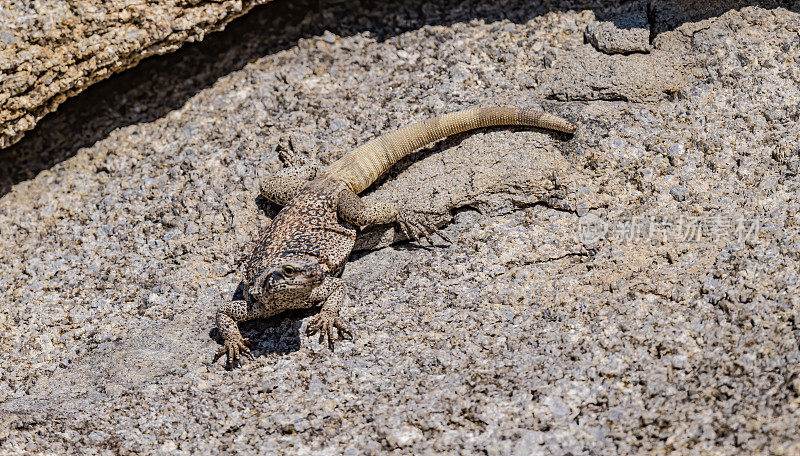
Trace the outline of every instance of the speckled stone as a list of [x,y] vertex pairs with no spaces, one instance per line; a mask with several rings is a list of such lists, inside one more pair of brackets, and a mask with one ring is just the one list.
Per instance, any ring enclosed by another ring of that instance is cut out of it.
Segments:
[[267,0],[180,1],[140,2],[123,0],[66,2],[59,0],[39,0],[25,1],[3,0],[0,4],[0,149],[17,141],[44,116],[53,111],[69,97],[117,72],[134,66],[141,60],[150,56],[174,51],[186,43],[202,39],[205,34],[223,28],[228,22]]
[[[652,51],[646,54],[608,55],[583,42],[590,21],[609,21],[646,2],[596,2],[579,11],[573,3],[423,2],[387,6],[349,2],[309,6],[305,17],[286,25],[270,4],[247,17],[223,51],[201,46],[158,64],[172,71],[143,73],[150,78],[126,96],[155,117],[128,119],[33,178],[19,182],[0,198],[0,443],[3,454],[519,454],[798,454],[800,410],[800,220],[799,205],[800,8],[686,1],[682,11],[659,1]],[[261,178],[285,165],[332,161],[346,150],[392,128],[436,114],[479,104],[541,106],[581,124],[573,139],[527,128],[492,128],[449,138],[401,163],[368,192],[373,197],[395,197],[414,208],[434,208],[452,219],[445,232],[455,243],[427,248],[406,244],[387,246],[381,230],[373,231],[343,272],[351,300],[340,313],[357,335],[332,352],[302,334],[311,312],[242,324],[243,334],[254,342],[255,361],[231,372],[209,362],[218,348],[212,317],[221,301],[234,295],[243,258],[274,211],[257,198]],[[664,55],[682,71],[668,83],[633,77],[663,70]],[[191,94],[159,111],[157,86]],[[758,230],[741,233],[718,224],[733,218],[758,222]],[[605,73],[561,75],[553,70],[583,66]],[[76,126],[59,130],[80,144],[86,131]],[[610,70],[630,67],[637,71],[615,80]],[[194,67],[185,85],[169,77]],[[604,228],[588,242],[584,226]],[[117,116],[101,97],[99,112]]]

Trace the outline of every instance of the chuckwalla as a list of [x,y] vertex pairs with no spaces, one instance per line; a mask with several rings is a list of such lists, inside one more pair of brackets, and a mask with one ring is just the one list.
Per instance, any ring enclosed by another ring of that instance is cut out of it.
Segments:
[[338,314],[346,298],[345,287],[340,277],[356,238],[358,228],[378,224],[397,223],[407,237],[416,240],[437,233],[445,239],[432,222],[431,214],[399,207],[390,201],[365,202],[357,196],[402,157],[428,144],[457,133],[484,127],[506,125],[525,125],[571,133],[576,130],[576,126],[563,118],[536,110],[499,107],[483,107],[449,113],[399,129],[371,140],[346,154],[326,168],[319,171],[314,167],[289,168],[271,176],[262,184],[261,193],[265,198],[284,207],[272,221],[246,261],[243,280],[244,300],[227,301],[216,313],[216,323],[224,342],[213,361],[226,354],[228,363],[236,364],[241,356],[253,357],[248,349],[249,341],[241,336],[236,322],[271,316],[287,310],[321,305],[321,310],[307,326],[307,336],[320,332],[320,344],[326,337],[332,350],[335,328],[339,339],[352,338],[352,333],[340,320]]

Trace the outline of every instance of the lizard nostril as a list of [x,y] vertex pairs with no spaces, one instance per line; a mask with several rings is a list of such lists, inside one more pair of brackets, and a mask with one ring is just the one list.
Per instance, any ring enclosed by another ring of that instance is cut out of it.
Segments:
[[260,295],[260,290],[258,286],[259,285],[253,285],[247,289],[247,298],[250,299],[257,299]]

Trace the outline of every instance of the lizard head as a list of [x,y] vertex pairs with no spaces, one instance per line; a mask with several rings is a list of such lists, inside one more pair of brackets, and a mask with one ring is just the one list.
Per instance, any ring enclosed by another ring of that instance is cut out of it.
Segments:
[[270,265],[261,273],[254,278],[252,282],[245,289],[250,298],[256,301],[265,301],[270,297],[282,296],[287,298],[307,296],[317,286],[324,280],[324,270],[317,258],[304,254],[294,254],[273,259]]

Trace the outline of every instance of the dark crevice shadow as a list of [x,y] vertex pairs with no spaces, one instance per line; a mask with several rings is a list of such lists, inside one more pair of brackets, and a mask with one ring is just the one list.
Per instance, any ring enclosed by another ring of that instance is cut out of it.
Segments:
[[800,1],[765,1],[677,0],[657,2],[644,0],[623,1],[615,4],[599,1],[510,1],[466,0],[461,2],[410,0],[394,2],[366,1],[301,1],[279,0],[255,8],[248,14],[233,21],[224,31],[209,34],[203,42],[186,45],[177,52],[146,59],[137,66],[98,83],[67,101],[45,118],[17,144],[0,151],[0,197],[8,192],[11,187],[73,156],[81,148],[90,146],[108,136],[113,130],[130,125],[151,122],[184,105],[186,101],[224,76],[240,69],[250,62],[296,45],[300,39],[321,35],[326,29],[341,37],[367,32],[380,41],[428,25],[446,25],[474,20],[489,22],[505,20],[521,23],[551,11],[592,9],[600,20],[618,22],[619,27],[628,27],[630,14],[645,14],[658,22],[651,25],[653,34],[671,30],[683,23],[720,15],[729,10],[754,5],[770,8],[782,7],[795,11],[800,10]]
[[[302,341],[300,330],[304,319],[317,313],[310,309],[305,309],[301,311],[288,311],[272,317],[260,319],[256,319],[238,323],[239,328],[243,337],[251,341],[251,352],[254,357],[270,354],[289,354],[300,349]],[[223,341],[215,328],[212,333],[212,337],[221,345]]]
[[[294,352],[300,349],[302,340],[300,330],[304,319],[319,312],[319,307],[314,307],[307,309],[301,309],[286,311],[272,317],[256,319],[237,323],[243,337],[251,342],[251,352],[254,358],[266,354],[286,354]],[[240,283],[231,298],[235,301],[244,300],[243,283]],[[209,337],[222,346],[223,340],[216,327],[209,332]]]
[[300,36],[300,23],[308,13],[308,6],[301,3],[281,0],[256,8],[248,15],[233,21],[224,31],[210,34],[203,42],[187,44],[174,53],[148,58],[135,67],[122,72],[94,85],[64,103],[54,112],[48,115],[18,143],[0,151],[0,196],[8,192],[12,185],[35,176],[39,172],[71,157],[81,148],[90,146],[108,136],[113,130],[130,125],[151,122],[182,106],[194,95],[212,85],[221,78],[244,67],[247,63],[263,56],[275,53],[296,43]]

